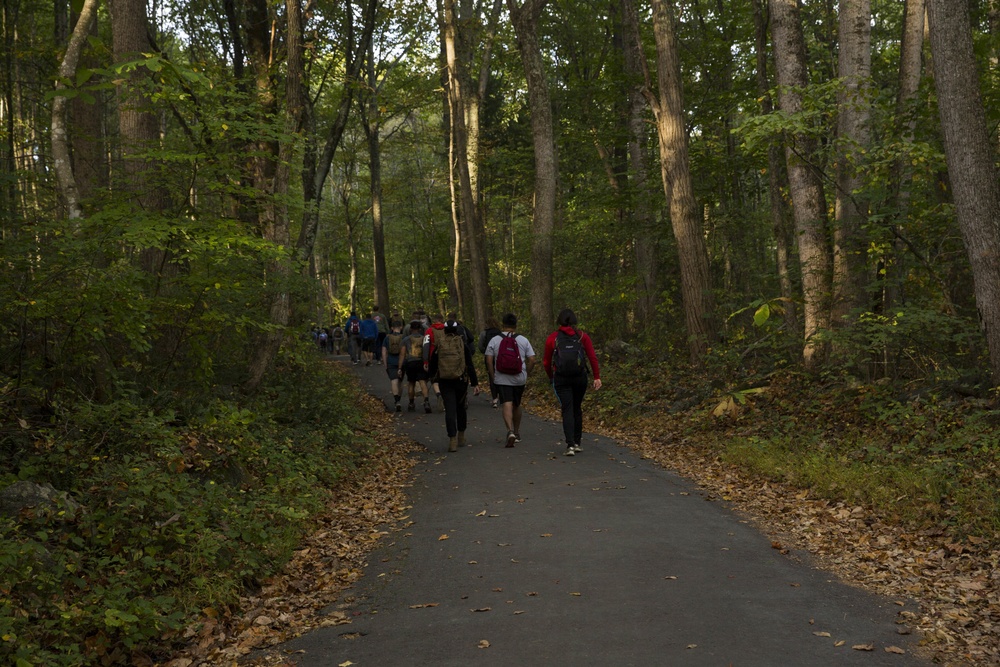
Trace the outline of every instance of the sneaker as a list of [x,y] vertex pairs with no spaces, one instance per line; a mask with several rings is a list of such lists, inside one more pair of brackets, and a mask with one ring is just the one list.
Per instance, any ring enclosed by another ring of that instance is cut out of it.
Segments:
[[519,443],[521,442],[521,438],[519,434],[515,432],[515,443]]
[[429,401],[425,401],[424,404],[424,409],[425,413],[429,414],[432,413],[432,409]]
[[579,453],[583,451],[582,447],[577,443],[572,446],[573,449],[575,453]]
[[401,404],[397,402],[396,404],[395,402],[395,412],[399,413],[400,411],[401,413],[402,409]]
[[576,454],[572,445],[569,446],[568,445],[566,449],[564,452],[564,456],[573,456]]
[[498,407],[498,399],[493,399],[492,402],[492,407],[493,409],[497,409]]
[[415,411],[415,407],[414,402],[410,401],[408,405],[408,410],[409,412],[413,412]]
[[513,431],[508,431],[506,438],[505,448],[513,448],[516,441],[516,436]]

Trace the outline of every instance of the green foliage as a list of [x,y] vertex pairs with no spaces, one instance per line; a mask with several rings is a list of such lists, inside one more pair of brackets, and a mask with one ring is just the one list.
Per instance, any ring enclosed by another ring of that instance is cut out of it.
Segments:
[[347,378],[317,369],[313,355],[290,352],[283,357],[280,382],[270,385],[258,398],[212,401],[185,415],[153,409],[125,399],[102,405],[81,401],[56,416],[52,427],[35,430],[31,453],[0,470],[0,485],[18,478],[51,483],[81,506],[34,510],[17,522],[0,521],[0,589],[5,592],[0,622],[0,662],[22,660],[25,665],[130,664],[133,651],[161,652],[200,609],[231,606],[243,591],[275,572],[287,560],[313,515],[322,510],[331,490],[357,467],[367,452],[365,441],[354,434],[360,423]]

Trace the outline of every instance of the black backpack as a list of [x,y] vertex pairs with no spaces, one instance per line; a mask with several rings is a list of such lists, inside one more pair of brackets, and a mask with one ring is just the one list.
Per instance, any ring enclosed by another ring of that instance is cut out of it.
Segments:
[[586,360],[581,335],[578,331],[572,336],[562,331],[558,331],[553,356],[553,366],[555,375],[563,377],[580,377],[586,372]]

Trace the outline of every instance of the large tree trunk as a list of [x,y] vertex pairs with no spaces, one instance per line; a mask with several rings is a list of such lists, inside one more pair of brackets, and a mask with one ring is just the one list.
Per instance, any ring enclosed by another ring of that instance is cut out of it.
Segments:
[[927,0],[927,7],[935,84],[947,163],[955,208],[972,271],[976,303],[989,350],[994,387],[1000,383],[1000,191],[993,147],[984,111],[972,38],[967,0]]
[[857,192],[865,182],[857,167],[868,147],[870,136],[871,100],[870,90],[871,62],[871,0],[841,0],[839,11],[839,35],[840,41],[838,75],[844,83],[838,98],[838,114],[837,189],[835,207],[832,320],[835,327],[849,325],[847,319],[853,310],[866,306],[866,263],[867,242],[864,230],[868,215],[867,201]]
[[[790,331],[794,331],[798,328],[790,263],[792,244],[790,214],[784,194],[788,184],[779,141],[770,141],[768,148],[768,183],[769,201],[773,235],[775,240],[775,260],[783,306],[785,327]],[[761,99],[762,111],[765,115],[773,112],[773,102],[770,92],[771,86],[768,74],[767,39],[767,20],[764,13],[764,0],[753,0],[754,4],[756,76],[758,93]]]
[[648,141],[648,131],[644,114],[646,103],[643,93],[643,68],[644,56],[641,50],[641,38],[634,0],[621,0],[620,5],[622,16],[624,69],[628,82],[628,143],[627,148],[630,171],[633,179],[632,196],[632,222],[635,232],[633,239],[637,285],[635,312],[636,321],[647,327],[655,322],[658,299],[657,285],[659,269],[657,246],[649,240],[655,237],[652,189],[649,182],[646,148]]
[[[825,199],[820,175],[808,161],[814,157],[816,150],[815,141],[802,134],[787,137],[786,158],[802,275],[804,334],[803,360],[807,369],[816,369],[824,360],[825,348],[816,337],[818,333],[829,328],[830,320],[829,304],[831,280]],[[808,85],[805,46],[797,0],[769,0],[771,15],[780,109],[787,115],[798,114],[802,109],[801,95],[798,91]]]
[[708,257],[702,225],[694,195],[691,177],[687,135],[684,120],[682,83],[672,9],[667,0],[653,0],[653,17],[657,56],[657,72],[659,95],[653,105],[659,137],[662,179],[678,250],[681,276],[682,298],[691,362],[699,362],[716,335],[714,323],[714,298],[711,289]]
[[531,332],[534,339],[539,342],[551,328],[553,319],[553,237],[555,220],[558,171],[550,95],[538,38],[538,21],[547,0],[528,0],[520,7],[516,0],[506,0],[517,39],[527,84],[534,153],[535,180],[531,272]]
[[[122,190],[128,194],[136,210],[155,215],[168,207],[168,196],[158,177],[159,164],[141,155],[159,145],[159,118],[150,108],[150,101],[143,91],[143,78],[152,74],[145,68],[136,68],[118,84],[118,114],[120,139],[123,158],[123,175]],[[155,50],[150,42],[145,0],[112,0],[111,7],[114,58],[116,63],[122,63]],[[151,274],[163,275],[168,267],[169,253],[159,249],[143,249],[141,255],[142,268]]]
[[465,119],[465,96],[471,93],[463,88],[464,77],[459,73],[462,65],[459,61],[455,0],[444,0],[444,31],[448,76],[448,88],[451,129],[454,142],[454,158],[458,173],[460,230],[465,230],[465,241],[470,260],[470,277],[476,328],[483,326],[491,308],[492,300],[484,253],[485,249],[481,247],[482,237],[474,231],[480,228],[481,222],[472,187],[468,156],[468,137]]
[[85,0],[62,61],[58,69],[58,78],[55,85],[56,95],[52,103],[51,140],[54,162],[53,167],[56,174],[58,187],[66,204],[68,216],[71,220],[82,217],[83,213],[80,201],[80,192],[74,170],[67,128],[67,111],[69,106],[67,96],[57,94],[67,88],[64,82],[75,75],[86,38],[96,17],[97,0]]

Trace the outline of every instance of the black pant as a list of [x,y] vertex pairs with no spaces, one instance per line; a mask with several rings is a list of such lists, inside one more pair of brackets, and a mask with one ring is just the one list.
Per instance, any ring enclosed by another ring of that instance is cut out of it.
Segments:
[[458,432],[465,432],[467,425],[468,382],[464,379],[442,379],[438,381],[445,409],[446,430],[449,438],[456,436]]
[[567,445],[580,444],[582,440],[583,421],[582,404],[588,385],[588,378],[586,374],[575,378],[568,378],[556,376],[553,381],[554,389],[560,403],[564,434]]

